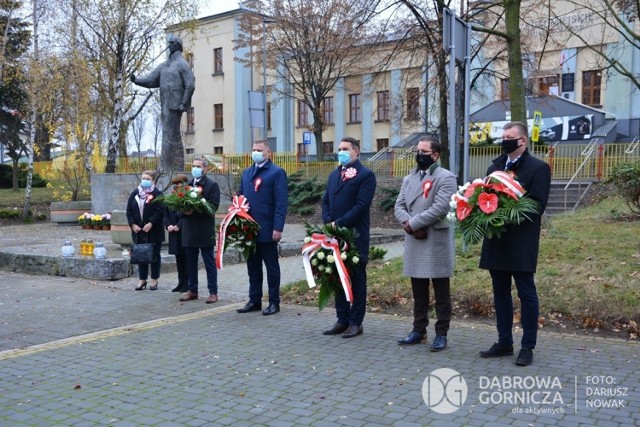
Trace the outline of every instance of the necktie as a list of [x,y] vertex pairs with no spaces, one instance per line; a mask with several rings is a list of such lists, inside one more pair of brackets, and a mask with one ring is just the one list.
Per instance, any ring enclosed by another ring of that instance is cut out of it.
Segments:
[[513,161],[509,160],[508,160],[506,164],[505,171],[507,171],[511,169],[514,163]]
[[347,170],[343,167],[341,170],[341,178],[343,182],[345,179],[345,170]]
[[420,179],[423,180],[426,174],[426,171],[421,170],[420,173]]

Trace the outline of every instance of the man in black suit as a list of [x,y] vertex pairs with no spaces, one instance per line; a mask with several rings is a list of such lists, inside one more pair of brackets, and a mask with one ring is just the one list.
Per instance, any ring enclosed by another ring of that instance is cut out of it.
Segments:
[[511,281],[513,277],[521,304],[521,321],[523,332],[520,351],[515,362],[520,366],[530,365],[533,360],[533,350],[536,346],[539,306],[534,277],[536,271],[542,215],[545,209],[550,190],[551,174],[548,164],[531,155],[528,150],[528,133],[526,125],[520,122],[510,122],[503,127],[502,144],[503,154],[494,160],[487,171],[487,175],[499,170],[510,171],[526,191],[525,195],[539,203],[539,214],[529,215],[532,220],[526,220],[518,225],[509,225],[506,232],[499,238],[484,238],[480,261],[480,268],[489,270],[492,280],[496,316],[499,339],[489,350],[479,352],[482,357],[489,358],[513,355],[513,338],[512,334],[513,314],[513,305],[511,293]]
[[354,270],[350,272],[353,295],[353,301],[351,307],[342,291],[336,292],[335,301],[337,320],[333,327],[324,331],[323,335],[335,335],[342,334],[342,338],[351,338],[363,333],[362,323],[365,314],[367,285],[366,280],[366,266],[368,259],[370,236],[370,207],[374,196],[376,185],[376,178],[373,172],[367,168],[359,161],[360,145],[354,138],[346,137],[341,140],[338,149],[338,159],[341,165],[329,174],[326,190],[322,198],[322,218],[324,223],[337,226],[354,228],[358,235],[355,241],[355,245],[359,253],[359,262]]
[[[206,302],[208,304],[218,302],[217,272],[214,255],[215,239],[215,215],[196,212],[184,212],[182,219],[182,244],[186,249],[189,290],[179,301],[198,300],[198,257],[201,253],[207,276],[207,286],[210,294]],[[214,212],[218,209],[220,198],[220,190],[218,184],[206,176],[207,162],[203,159],[193,159],[192,166],[193,180],[188,184],[191,186],[200,187],[202,196],[213,206]]]

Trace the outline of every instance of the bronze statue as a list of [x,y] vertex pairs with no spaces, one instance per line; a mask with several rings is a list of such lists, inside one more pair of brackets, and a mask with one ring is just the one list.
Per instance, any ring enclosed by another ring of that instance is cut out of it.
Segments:
[[168,42],[169,58],[147,76],[137,78],[133,73],[130,77],[132,82],[137,85],[148,88],[160,88],[162,130],[163,134],[162,141],[161,167],[167,173],[184,171],[184,153],[180,130],[180,124],[182,113],[191,109],[191,98],[195,90],[195,78],[190,66],[182,55],[183,46],[181,39],[175,36],[168,36]]

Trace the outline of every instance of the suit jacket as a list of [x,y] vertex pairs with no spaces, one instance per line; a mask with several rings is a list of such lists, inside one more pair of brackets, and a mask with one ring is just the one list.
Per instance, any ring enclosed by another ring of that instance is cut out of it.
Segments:
[[283,231],[288,207],[288,185],[286,172],[269,160],[259,169],[254,165],[244,170],[242,174],[238,194],[245,196],[249,203],[249,213],[261,227],[257,237],[257,242],[273,242],[273,231]]
[[[523,186],[526,191],[525,196],[536,200],[540,206],[540,212],[531,216],[531,221],[526,220],[519,225],[507,225],[507,231],[500,238],[484,239],[482,249],[479,268],[503,271],[536,272],[542,215],[546,206],[550,190],[551,174],[549,165],[533,156],[526,150],[512,169],[515,173],[517,181]],[[487,175],[497,170],[503,170],[505,165],[507,156],[503,154],[492,162],[487,171]]]
[[[215,247],[215,215],[194,212],[190,215],[183,215],[182,220],[182,245],[185,247]],[[220,202],[220,190],[218,184],[205,175],[198,181],[198,185],[202,187],[202,195],[213,207],[216,212]],[[192,179],[188,185],[193,186],[195,181]]]
[[345,168],[353,168],[357,171],[355,177],[342,181],[341,174],[342,165],[330,173],[328,178],[327,187],[321,201],[322,213],[322,219],[325,224],[334,222],[339,226],[354,228],[358,234],[355,240],[355,244],[358,250],[360,258],[363,263],[367,263],[370,240],[370,208],[376,188],[376,176],[357,159]]
[[170,210],[166,210],[164,220],[164,224],[165,230],[168,226],[172,225],[180,227],[180,231],[176,232],[172,232],[168,233],[168,254],[177,254],[182,246],[182,216],[180,212]]
[[[131,234],[134,243],[154,243],[163,242],[165,237],[165,231],[163,225],[163,221],[165,209],[163,205],[155,202],[158,196],[162,195],[162,192],[156,188],[146,199],[143,209],[143,215],[141,216],[137,198],[138,192],[137,187],[130,195],[127,204],[126,212],[128,223],[130,227],[135,224],[142,228],[148,223],[154,224],[149,233],[140,232]],[[153,198],[149,199],[152,194]]]
[[[405,232],[405,241],[403,267],[403,274],[408,277],[421,278],[438,278],[451,277],[453,273],[455,254],[455,248],[453,236],[453,227],[445,218],[450,209],[450,199],[457,189],[456,175],[439,166],[426,173],[424,179],[420,180],[420,172],[417,168],[404,179],[394,209],[396,219],[402,224],[407,221],[413,230],[427,228],[427,239],[419,240]],[[423,186],[428,180],[432,185],[425,199]]]
[[179,50],[172,53],[167,61],[159,65],[156,69],[146,76],[136,78],[135,84],[148,88],[160,88],[161,105],[169,110],[174,110],[179,111],[180,104],[184,104],[188,111],[191,104],[191,99],[195,89],[195,78],[193,72]]

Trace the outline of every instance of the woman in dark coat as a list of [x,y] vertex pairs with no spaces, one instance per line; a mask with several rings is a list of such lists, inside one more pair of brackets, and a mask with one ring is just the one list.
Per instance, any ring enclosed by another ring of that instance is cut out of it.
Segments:
[[[151,281],[149,290],[157,290],[161,262],[160,253],[165,234],[163,221],[165,208],[159,203],[152,202],[163,193],[155,187],[156,172],[147,170],[142,173],[140,185],[132,192],[129,198],[126,211],[128,223],[132,230],[132,239],[134,243],[154,243],[154,260],[151,264]],[[142,290],[146,288],[149,271],[149,264],[138,264],[139,283],[135,290]]]
[[[178,283],[176,287],[172,289],[172,292],[187,292],[188,288],[188,277],[186,259],[186,250],[182,244],[182,217],[181,213],[167,209],[164,219],[164,225],[168,232],[169,243],[168,246],[168,253],[175,255],[178,275]],[[188,177],[184,175],[176,175],[171,181],[175,188],[176,185],[183,185],[189,181]]]

